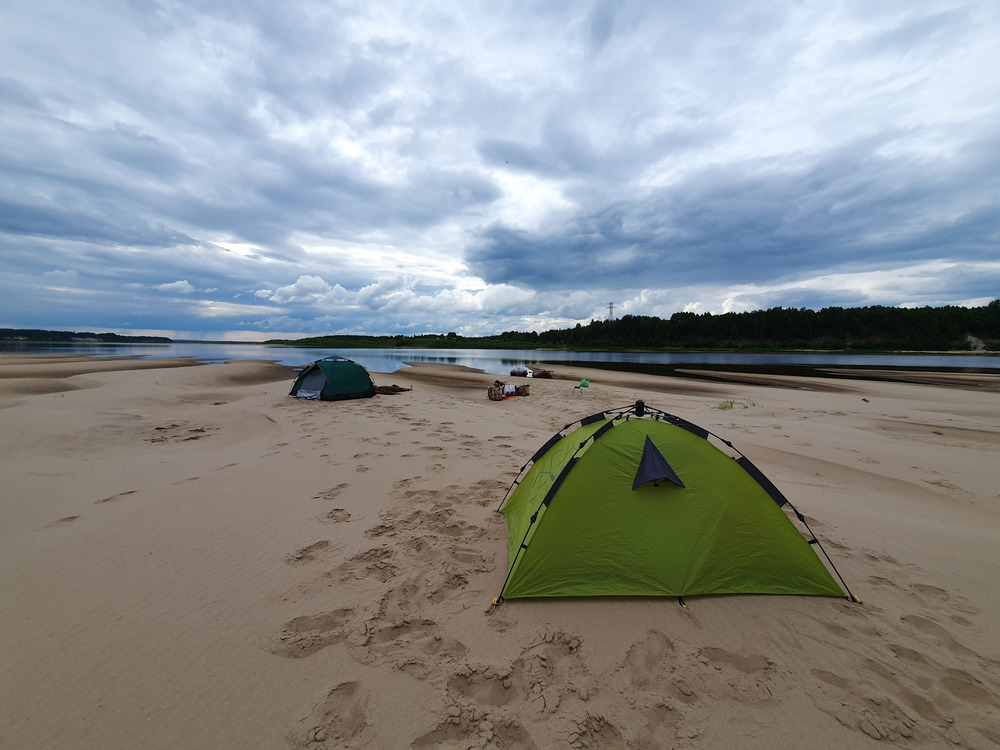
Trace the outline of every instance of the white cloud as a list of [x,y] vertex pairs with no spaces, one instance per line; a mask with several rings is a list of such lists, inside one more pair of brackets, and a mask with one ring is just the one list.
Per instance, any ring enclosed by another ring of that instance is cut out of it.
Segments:
[[284,313],[284,309],[252,305],[246,305],[224,302],[201,300],[193,303],[192,307],[194,315],[201,318],[226,318],[253,315]]
[[[316,303],[322,300],[334,289],[320,277],[311,275],[302,275],[293,283],[279,288],[268,297],[273,301],[279,303]],[[258,291],[258,296],[262,295]]]
[[155,285],[155,289],[182,294],[192,294],[196,289],[186,280],[179,280],[179,281]]

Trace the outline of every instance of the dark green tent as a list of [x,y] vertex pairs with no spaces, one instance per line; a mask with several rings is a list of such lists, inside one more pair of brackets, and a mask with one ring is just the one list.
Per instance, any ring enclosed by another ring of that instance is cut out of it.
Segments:
[[376,393],[375,385],[366,369],[354,361],[338,356],[331,356],[316,361],[303,368],[296,378],[289,395],[304,399],[331,401],[374,397]]
[[509,527],[508,574],[498,601],[522,597],[637,595],[685,596],[703,594],[753,593],[846,596],[811,545],[786,513],[786,507],[805,525],[805,520],[758,470],[726,441],[720,441],[736,456],[725,453],[708,439],[718,437],[682,419],[648,407],[640,401],[613,414],[603,412],[581,420],[579,428],[565,435],[572,422],[545,444],[521,470],[532,467],[512,485],[500,510]]

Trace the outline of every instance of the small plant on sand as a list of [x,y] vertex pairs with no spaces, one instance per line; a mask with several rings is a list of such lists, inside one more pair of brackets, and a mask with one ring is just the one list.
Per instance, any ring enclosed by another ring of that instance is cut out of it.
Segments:
[[[718,403],[714,408],[721,410],[732,410],[735,406],[735,400],[726,400]],[[742,402],[742,406],[745,410],[752,406],[756,406],[756,403],[750,401]]]

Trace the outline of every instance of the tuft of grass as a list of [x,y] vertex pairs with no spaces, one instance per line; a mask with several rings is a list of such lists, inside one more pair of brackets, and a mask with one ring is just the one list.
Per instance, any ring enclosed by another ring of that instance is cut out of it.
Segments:
[[[714,408],[720,410],[732,410],[735,406],[735,400],[726,400],[718,403]],[[757,404],[751,401],[746,401],[741,404],[744,409],[748,409],[752,406],[757,406]]]

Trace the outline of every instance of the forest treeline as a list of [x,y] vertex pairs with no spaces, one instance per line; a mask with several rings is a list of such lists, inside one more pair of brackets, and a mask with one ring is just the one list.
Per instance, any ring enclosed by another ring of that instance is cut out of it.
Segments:
[[513,348],[622,349],[769,349],[806,349],[860,351],[1000,351],[1000,298],[982,307],[969,308],[956,306],[912,308],[877,306],[854,308],[829,307],[816,311],[803,308],[775,308],[759,311],[722,314],[679,312],[666,319],[650,316],[625,315],[614,320],[593,320],[589,324],[540,332],[511,331],[487,337],[463,337],[454,333],[395,336],[332,335],[293,340],[273,340],[266,343],[324,348],[363,347]]
[[1,328],[0,333],[0,341],[39,342],[108,343],[172,343],[171,339],[166,337],[146,336],[129,336],[112,333],[101,333],[58,331],[26,329],[11,329]]
[[[788,350],[803,349],[858,351],[1000,351],[1000,298],[984,306],[971,308],[955,306],[912,308],[877,306],[853,308],[830,307],[815,311],[803,308],[774,308],[759,311],[723,314],[676,312],[668,319],[651,316],[626,315],[612,320],[592,320],[589,324],[540,332],[509,331],[486,337],[464,337],[455,333],[384,336],[358,335],[332,335],[290,340],[272,340],[263,343],[322,348],[357,347],[464,348],[559,348],[583,350],[646,349]],[[170,338],[151,336],[125,336],[120,334],[20,329],[0,329],[0,341],[41,342],[145,343],[173,343]]]

